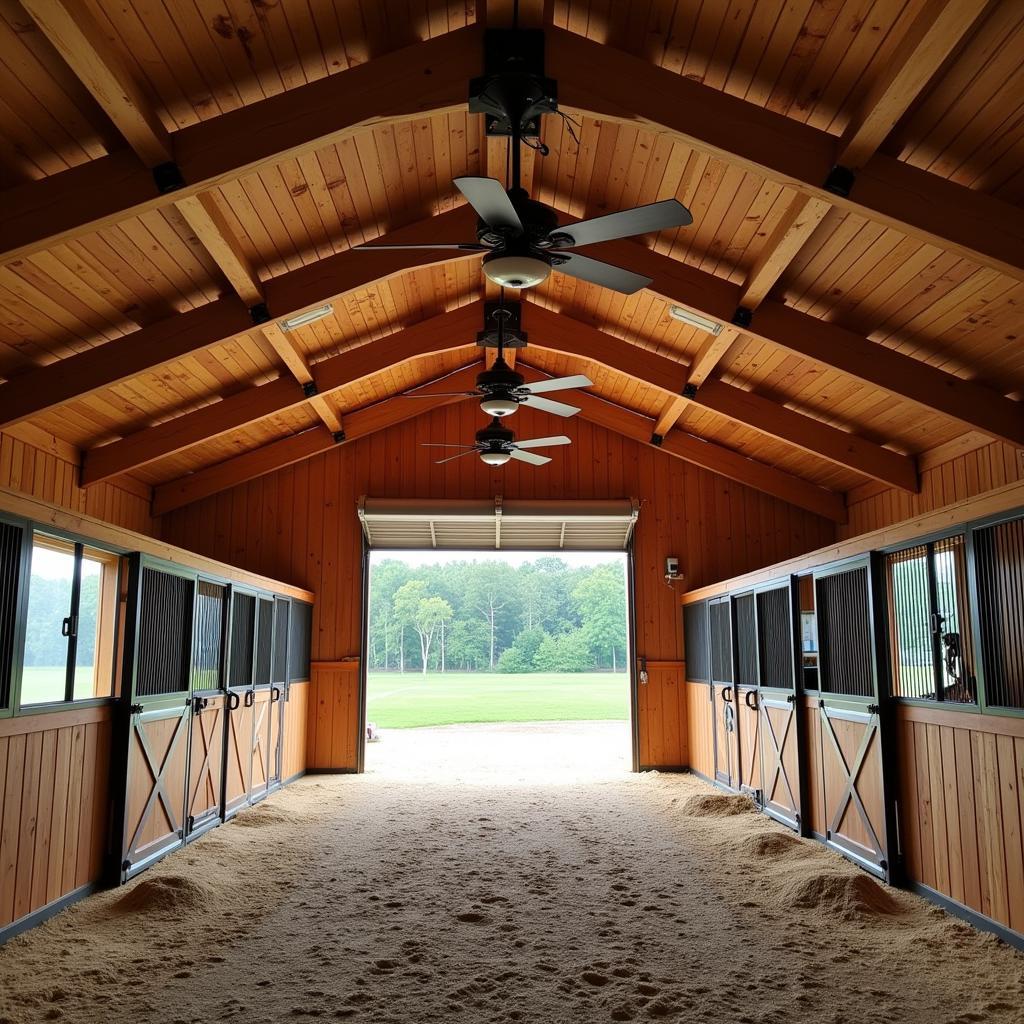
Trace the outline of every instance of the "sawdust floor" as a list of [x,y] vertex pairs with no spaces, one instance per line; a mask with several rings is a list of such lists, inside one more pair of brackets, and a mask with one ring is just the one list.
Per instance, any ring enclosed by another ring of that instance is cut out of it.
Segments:
[[159,864],[127,888],[94,896],[0,950],[0,1021],[144,1022],[352,1020],[410,1022],[684,1021],[704,1024],[766,1022],[1020,1022],[1024,1017],[1024,957],[915,897],[889,890],[812,841],[803,841],[692,776],[625,773],[626,727],[608,723],[502,727],[473,725],[391,734],[369,751],[367,776],[308,777]]

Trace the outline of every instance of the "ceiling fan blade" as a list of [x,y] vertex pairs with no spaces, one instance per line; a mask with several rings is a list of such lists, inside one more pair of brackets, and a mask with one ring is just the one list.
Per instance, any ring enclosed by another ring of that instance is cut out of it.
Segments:
[[536,455],[528,451],[521,451],[513,449],[511,453],[513,459],[534,465],[542,465],[553,461],[548,457]]
[[370,250],[452,250],[487,251],[489,247],[479,243],[436,243],[414,244],[382,244],[366,243],[353,247],[357,250],[365,251]]
[[556,259],[565,261],[553,263],[555,270],[582,280],[626,294],[632,294],[649,285],[653,279],[575,253],[560,254]]
[[524,230],[523,225],[508,195],[500,182],[493,178],[468,176],[455,178],[453,183],[462,193],[480,217],[490,228],[505,229],[521,234]]
[[517,391],[532,394],[537,394],[568,389],[590,387],[594,383],[584,375],[574,375],[565,377],[549,379],[525,384],[519,387]]
[[435,460],[435,465],[439,465],[458,459],[467,455],[475,453],[477,449],[474,448],[469,451],[464,451],[440,460]]
[[530,449],[555,446],[567,445],[572,443],[570,438],[563,435],[517,441],[513,445],[514,449]]
[[693,217],[689,210],[675,198],[622,211],[560,227],[552,232],[556,248],[572,248],[609,240],[622,238],[675,227],[684,227],[693,223]]
[[548,399],[543,397],[530,395],[520,404],[542,411],[559,416],[568,417],[575,415],[580,412],[579,408],[568,404]]

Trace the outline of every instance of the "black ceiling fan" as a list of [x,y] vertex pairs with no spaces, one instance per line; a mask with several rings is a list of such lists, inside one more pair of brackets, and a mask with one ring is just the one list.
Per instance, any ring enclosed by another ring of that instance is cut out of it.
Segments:
[[488,425],[477,432],[475,443],[471,445],[444,443],[421,442],[421,446],[432,447],[459,448],[464,450],[435,462],[440,465],[473,453],[478,453],[482,461],[489,466],[502,466],[512,459],[538,466],[550,462],[551,458],[535,454],[531,449],[571,444],[571,439],[565,436],[556,436],[516,441],[513,431],[504,426],[499,418],[494,417]]
[[504,304],[504,291],[502,288],[502,304],[489,315],[497,320],[497,356],[492,366],[478,374],[475,390],[447,393],[410,394],[403,397],[416,398],[459,397],[479,397],[481,410],[488,415],[497,418],[513,414],[521,405],[563,417],[573,416],[580,412],[579,407],[541,397],[542,394],[592,386],[592,380],[581,374],[526,383],[524,377],[507,364],[503,356],[505,344],[505,323],[511,312]]
[[[520,150],[523,137],[537,137],[541,114],[557,113],[556,82],[543,76],[543,38],[541,33],[491,33],[487,60],[492,72],[472,84],[470,110],[487,114],[487,133],[508,136],[511,162],[511,186],[507,191],[498,180],[488,177],[458,177],[453,182],[479,216],[476,242],[403,245],[360,244],[357,249],[449,249],[487,252],[482,265],[486,276],[501,287],[528,288],[544,282],[552,268],[588,282],[630,295],[651,283],[649,278],[571,251],[577,247],[692,224],[692,213],[674,198],[559,227],[556,211],[530,197],[521,185]],[[531,147],[545,154],[547,148],[539,142]]]

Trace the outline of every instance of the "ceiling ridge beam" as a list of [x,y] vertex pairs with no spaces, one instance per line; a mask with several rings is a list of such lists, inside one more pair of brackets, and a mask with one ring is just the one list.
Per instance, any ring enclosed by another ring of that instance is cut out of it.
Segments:
[[[716,380],[697,389],[691,400],[710,411],[865,476],[914,494],[919,490],[918,475],[914,459],[744,389]],[[679,395],[693,375],[692,366],[627,342],[563,314],[556,314],[528,300],[524,305],[524,323],[532,333],[531,347],[586,358],[673,396]],[[669,432],[656,429],[652,433],[663,438]]]
[[[270,416],[303,404],[310,397],[298,382],[284,376],[253,386],[199,408],[129,434],[118,440],[89,449],[83,455],[81,483],[86,487],[129,472]],[[376,341],[366,342],[310,365],[315,389],[321,398],[349,384],[382,371],[395,363],[470,345],[473,341],[457,342],[467,331],[475,331],[481,317],[482,303],[477,302],[420,322]]]
[[730,95],[629,54],[560,28],[546,29],[546,56],[551,66],[559,68],[559,106],[599,121],[617,122],[677,138],[689,146],[805,194],[1024,281],[1024,209],[877,152],[852,176],[839,181],[832,173],[841,151],[836,138],[828,132]]
[[[482,61],[482,28],[470,25],[386,54],[346,70],[178,130],[171,135],[172,160],[162,165],[162,175],[155,175],[134,152],[116,153],[0,193],[0,262],[8,262],[130,217],[167,207],[186,195],[207,191],[220,183],[339,141],[363,129],[466,109],[468,80],[480,74]],[[37,0],[44,8],[50,1]]]
[[[338,438],[321,425],[283,438],[155,487],[153,492],[152,515],[158,516],[327,451],[343,443],[349,443],[432,410],[464,400],[465,396],[445,394],[409,401],[400,395],[345,414],[346,430],[344,437]],[[442,380],[454,388],[471,385],[480,369],[479,361],[475,361],[455,373],[430,381],[410,393],[420,392]]]
[[[146,326],[117,339],[35,369],[0,384],[0,428],[41,413],[193,353],[251,333],[254,326],[251,310],[236,296],[228,296]],[[396,250],[358,251],[350,249],[262,283],[268,313],[281,319],[418,268],[455,259],[476,259],[480,254],[435,250]],[[388,233],[380,241],[407,242],[464,230],[476,221],[471,208],[461,207],[446,213]]]

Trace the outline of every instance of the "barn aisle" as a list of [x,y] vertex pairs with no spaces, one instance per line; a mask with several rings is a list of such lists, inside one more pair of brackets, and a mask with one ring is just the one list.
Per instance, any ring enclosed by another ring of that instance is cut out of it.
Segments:
[[[570,740],[557,740],[547,727],[458,727],[371,749],[371,774],[309,777],[144,874],[133,886],[89,899],[48,924],[0,949],[0,1023],[58,1020],[73,1022],[324,1021],[543,1021],[858,1022],[1018,1022],[1024,997],[1024,957],[912,897],[886,890],[818,844],[802,841],[691,776],[631,775],[607,756],[581,761],[580,754],[620,751],[621,726],[569,727]],[[515,737],[547,757],[524,767]]]

